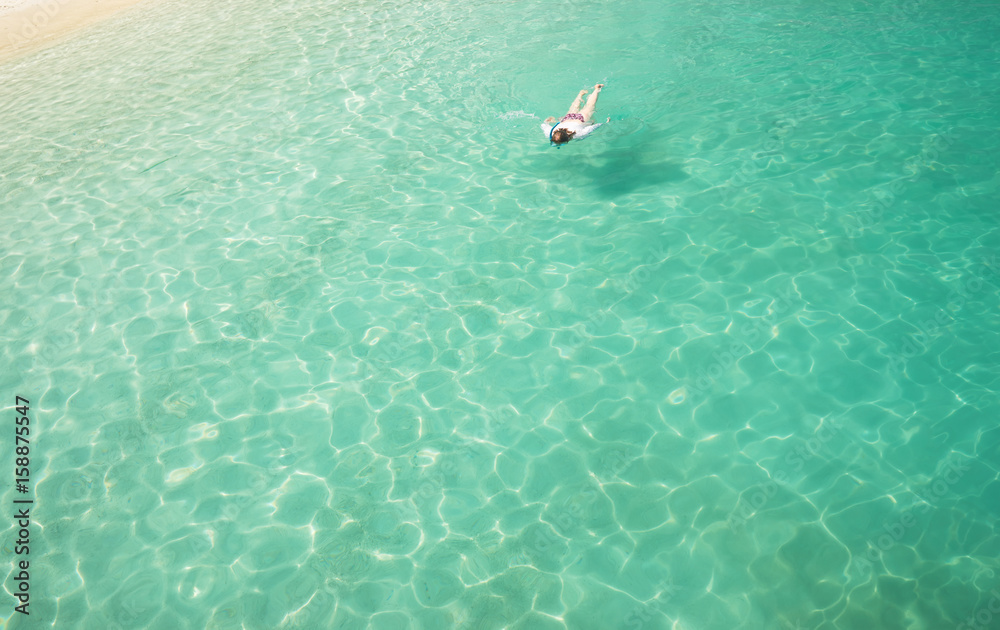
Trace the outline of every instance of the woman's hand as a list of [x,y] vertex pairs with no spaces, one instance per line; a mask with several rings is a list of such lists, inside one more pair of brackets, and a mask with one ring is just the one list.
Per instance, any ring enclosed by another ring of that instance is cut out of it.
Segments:
[[551,116],[544,120],[545,123],[551,123],[556,122],[556,118]]

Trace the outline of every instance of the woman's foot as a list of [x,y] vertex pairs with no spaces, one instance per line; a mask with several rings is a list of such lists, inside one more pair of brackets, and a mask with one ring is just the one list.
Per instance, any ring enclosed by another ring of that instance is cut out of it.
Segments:
[[[594,88],[595,92],[599,92],[604,86],[604,84],[595,84]],[[585,91],[581,92],[584,93],[585,93]]]
[[569,113],[578,113],[580,109],[581,104],[583,101],[584,97],[587,93],[587,90],[581,90],[578,95],[574,100],[569,109]]

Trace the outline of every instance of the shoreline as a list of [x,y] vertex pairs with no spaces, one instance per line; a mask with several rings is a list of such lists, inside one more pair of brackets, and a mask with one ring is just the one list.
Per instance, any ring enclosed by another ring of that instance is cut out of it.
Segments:
[[60,42],[77,32],[99,21],[137,4],[143,0],[0,0],[0,64],[9,62],[23,55],[34,52]]

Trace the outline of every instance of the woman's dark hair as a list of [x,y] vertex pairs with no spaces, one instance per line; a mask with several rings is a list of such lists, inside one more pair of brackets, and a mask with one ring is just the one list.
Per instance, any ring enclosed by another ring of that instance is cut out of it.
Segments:
[[575,132],[567,130],[563,128],[559,128],[554,131],[551,138],[552,142],[558,144],[569,142],[575,134]]

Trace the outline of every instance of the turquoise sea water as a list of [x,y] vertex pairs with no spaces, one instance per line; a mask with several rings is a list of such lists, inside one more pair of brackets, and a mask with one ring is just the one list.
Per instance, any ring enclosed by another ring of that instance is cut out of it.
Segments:
[[[32,400],[31,616],[13,613],[14,575],[5,578],[6,628],[189,628],[641,630],[1000,628],[1000,427],[1000,228],[996,147],[1000,146],[1000,5],[937,2],[445,2],[166,0],[130,11],[61,45],[0,66],[0,201],[5,229],[0,255],[0,395],[7,408],[18,394]],[[596,82],[606,82],[597,113],[613,120],[584,141],[550,149],[537,125]],[[13,567],[17,526],[3,536],[4,561]],[[21,495],[7,486],[4,510]]]

